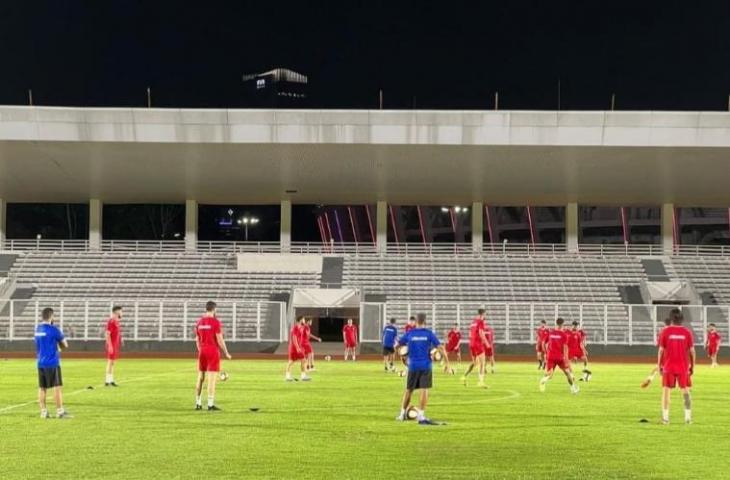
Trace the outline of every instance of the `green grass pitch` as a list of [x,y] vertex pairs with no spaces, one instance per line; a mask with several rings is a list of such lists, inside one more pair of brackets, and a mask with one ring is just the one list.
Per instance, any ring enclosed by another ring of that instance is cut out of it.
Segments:
[[63,360],[66,402],[73,420],[40,420],[36,403],[36,372],[33,360],[0,360],[0,479],[57,478],[184,479],[251,478],[374,478],[480,478],[531,479],[678,478],[727,479],[730,475],[730,366],[714,370],[699,365],[694,378],[694,425],[684,425],[680,393],[674,392],[670,426],[659,425],[659,378],[645,391],[638,387],[651,365],[593,364],[594,378],[576,396],[570,395],[564,377],[557,373],[544,394],[537,389],[539,374],[534,363],[499,363],[497,374],[488,377],[489,390],[461,386],[458,376],[436,374],[428,415],[449,425],[424,428],[413,422],[396,423],[404,379],[383,372],[381,362],[319,362],[312,383],[284,383],[282,361],[224,361],[231,380],[220,385],[217,402],[224,410],[219,413],[193,412],[195,360],[121,360],[117,371],[118,389],[102,387],[104,363],[99,360]]

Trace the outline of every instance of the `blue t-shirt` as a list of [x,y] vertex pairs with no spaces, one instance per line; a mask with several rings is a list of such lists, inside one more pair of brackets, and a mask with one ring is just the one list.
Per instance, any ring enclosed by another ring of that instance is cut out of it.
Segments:
[[389,324],[383,329],[382,339],[382,343],[384,347],[392,347],[395,345],[398,332],[398,328],[393,324]]
[[431,370],[432,366],[432,362],[430,352],[431,349],[440,345],[440,342],[430,329],[417,327],[404,335],[399,341],[399,345],[408,345],[408,364],[409,370],[415,371],[422,370]]
[[60,360],[58,348],[58,343],[64,340],[64,335],[57,327],[48,323],[41,323],[36,327],[35,334],[35,339],[37,354],[37,364],[38,368],[51,368],[60,366]]

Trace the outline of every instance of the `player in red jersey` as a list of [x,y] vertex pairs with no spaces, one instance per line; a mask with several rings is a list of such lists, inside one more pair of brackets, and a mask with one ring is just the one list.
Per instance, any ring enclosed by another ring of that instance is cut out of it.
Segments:
[[538,364],[538,370],[545,369],[545,363],[544,346],[546,341],[546,337],[549,330],[545,320],[541,320],[540,325],[535,331],[536,351],[537,358]]
[[708,327],[708,331],[706,337],[705,344],[705,348],[708,356],[711,360],[711,368],[714,368],[718,366],[717,357],[719,350],[721,342],[721,337],[719,333],[716,329],[716,325],[714,323],[710,323]]
[[[660,366],[655,366],[654,368],[647,377],[641,384],[641,388],[646,388],[649,386],[661,369]],[[661,327],[658,333],[656,342],[656,346],[659,347],[659,339],[661,338],[661,334],[662,330],[671,324],[671,319],[667,316],[663,321],[663,327]]]
[[120,323],[122,316],[123,310],[121,306],[114,306],[110,317],[107,322],[105,334],[105,347],[107,362],[105,380],[105,386],[117,387],[114,378],[114,368],[116,360],[119,358],[120,349],[123,343],[121,327]]
[[491,374],[495,374],[495,357],[494,353],[495,347],[495,335],[494,331],[492,327],[486,324],[485,328],[485,332],[488,343],[488,345],[485,349],[485,358],[489,361]]
[[416,319],[414,316],[410,316],[410,317],[407,323],[404,328],[405,335],[406,334],[416,328]]
[[576,321],[572,321],[572,328],[569,332],[569,341],[568,345],[569,349],[569,359],[572,361],[583,361],[583,377],[579,380],[586,382],[590,380],[592,373],[588,368],[586,341],[586,335],[583,329],[579,328],[579,323]]
[[546,355],[546,373],[540,381],[539,388],[541,392],[545,391],[547,381],[551,379],[553,375],[555,367],[559,367],[565,374],[572,394],[576,394],[580,391],[574,380],[569,360],[568,343],[569,333],[563,329],[564,321],[562,318],[556,318],[556,327],[548,332],[546,341],[543,348]]
[[478,375],[479,377],[478,386],[486,388],[484,380],[485,374],[485,356],[487,348],[491,346],[486,335],[485,309],[479,308],[477,316],[473,318],[470,328],[470,346],[471,362],[465,373],[461,378],[462,383],[466,386],[467,378],[477,364],[479,367]]
[[299,361],[301,375],[300,377],[302,381],[310,381],[311,379],[306,373],[306,355],[304,347],[304,339],[306,332],[305,317],[301,316],[292,326],[289,336],[288,361],[285,378],[287,382],[295,381],[291,373],[292,366]]
[[457,362],[461,362],[461,350],[460,346],[461,342],[461,333],[457,324],[448,332],[447,336],[446,355],[448,358],[449,353],[456,353]]
[[303,344],[305,352],[306,358],[306,367],[308,371],[315,371],[314,360],[314,355],[312,346],[310,340],[314,340],[318,342],[322,342],[321,338],[311,334],[312,318],[306,318],[304,326],[305,326],[305,330],[303,338]]
[[231,358],[222,334],[220,321],[216,318],[216,303],[209,300],[206,304],[206,312],[198,321],[195,328],[196,332],[196,344],[198,352],[198,376],[196,386],[196,410],[202,410],[201,396],[203,383],[207,373],[208,381],[207,392],[208,396],[207,407],[208,411],[216,411],[221,410],[215,404],[216,383],[220,369],[220,351],[222,350],[227,359]]
[[344,350],[344,360],[346,361],[349,355],[352,354],[352,360],[355,361],[356,359],[356,352],[358,340],[358,327],[353,323],[353,319],[349,318],[343,328],[343,340],[345,349]]
[[691,423],[691,396],[690,391],[691,379],[694,369],[696,356],[694,346],[694,339],[691,330],[683,326],[683,317],[679,309],[673,309],[671,315],[672,324],[662,330],[659,340],[657,363],[662,372],[663,380],[662,405],[662,423],[666,425],[669,421],[669,411],[671,390],[677,386],[682,390],[685,412],[684,418],[686,423]]

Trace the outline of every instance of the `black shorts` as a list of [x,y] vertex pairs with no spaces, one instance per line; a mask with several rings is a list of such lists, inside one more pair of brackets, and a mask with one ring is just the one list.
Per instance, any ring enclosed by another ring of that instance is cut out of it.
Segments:
[[383,349],[383,354],[384,356],[389,355],[395,353],[395,351],[394,347],[388,347],[384,346]]
[[63,386],[62,379],[61,369],[59,365],[59,367],[42,368],[38,368],[38,372],[39,388],[46,389]]
[[409,370],[407,380],[407,390],[428,389],[432,388],[432,370]]

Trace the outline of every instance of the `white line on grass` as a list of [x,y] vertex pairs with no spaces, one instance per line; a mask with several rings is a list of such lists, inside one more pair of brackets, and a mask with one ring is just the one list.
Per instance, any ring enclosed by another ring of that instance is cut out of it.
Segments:
[[[184,369],[171,372],[166,372],[158,374],[154,374],[141,377],[135,377],[131,379],[120,381],[117,383],[122,384],[126,384],[162,376],[167,376],[191,370],[189,369]],[[0,414],[4,413],[33,404],[38,404],[38,399],[26,402],[8,406],[0,409]],[[64,398],[78,394],[89,390],[88,387],[63,394]],[[94,386],[94,388],[101,387],[99,386]]]

